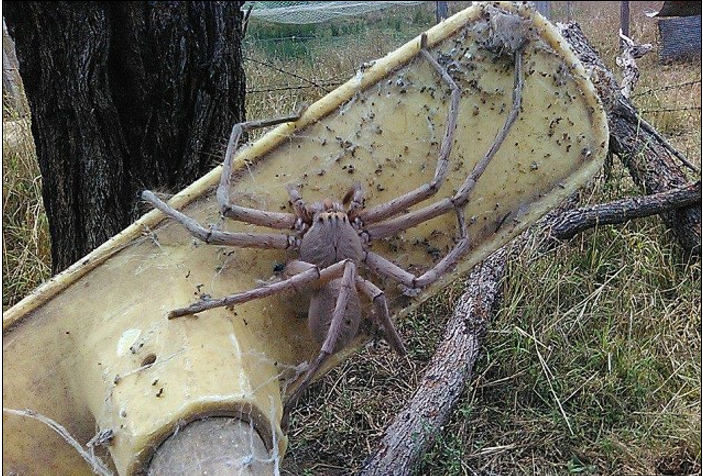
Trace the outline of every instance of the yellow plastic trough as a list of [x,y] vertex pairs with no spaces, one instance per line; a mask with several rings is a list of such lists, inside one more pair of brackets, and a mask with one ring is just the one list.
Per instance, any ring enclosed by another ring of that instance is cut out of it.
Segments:
[[[319,353],[305,325],[305,296],[286,294],[170,321],[165,314],[206,294],[217,297],[252,288],[271,277],[274,267],[292,257],[278,251],[237,249],[202,244],[156,210],[148,214],[6,312],[3,318],[3,402],[6,409],[29,410],[57,422],[83,446],[97,434],[110,436],[96,451],[120,476],[143,473],[163,440],[186,423],[209,416],[234,416],[242,421],[241,459],[232,474],[269,472],[285,452],[287,440],[280,426],[283,393],[301,365]],[[477,3],[426,32],[431,54],[447,67],[463,91],[448,180],[432,202],[451,195],[487,151],[511,108],[514,70],[509,44],[524,37],[529,41],[524,53],[525,84],[520,116],[475,189],[465,213],[473,246],[456,269],[413,300],[400,296],[396,286],[369,275],[388,294],[392,314],[398,318],[504,244],[593,177],[602,165],[608,136],[605,115],[582,66],[552,25],[523,5],[507,3]],[[382,203],[431,179],[447,117],[449,89],[419,53],[420,41],[417,37],[388,56],[363,66],[355,77],[308,108],[299,122],[281,125],[237,155],[233,193],[238,204],[275,211],[291,211],[285,185],[294,184],[309,203],[328,197],[340,200],[349,187],[359,182],[365,191],[367,207]],[[7,411],[3,413],[3,472],[34,475],[93,474],[79,453],[45,423]],[[456,218],[449,213],[373,245],[374,250],[410,271],[426,269],[448,251],[457,235]],[[214,195],[221,169],[217,168],[173,198],[170,203],[204,224],[222,223]],[[264,231],[227,220],[222,224],[226,230]],[[495,40],[509,46],[489,49],[482,46]],[[356,349],[352,347],[336,357],[331,366]]]

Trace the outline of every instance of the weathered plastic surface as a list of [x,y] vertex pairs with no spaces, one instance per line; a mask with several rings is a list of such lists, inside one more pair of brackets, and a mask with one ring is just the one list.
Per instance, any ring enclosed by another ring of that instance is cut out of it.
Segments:
[[[203,313],[197,318],[165,319],[167,311],[190,303],[204,293],[216,297],[251,288],[271,276],[274,266],[293,256],[277,251],[236,249],[202,244],[187,234],[181,226],[152,212],[5,314],[3,339],[4,405],[9,408],[34,410],[59,422],[83,445],[99,431],[112,430],[111,460],[120,475],[134,474],[149,460],[158,444],[180,424],[207,415],[240,415],[278,457],[284,453],[287,440],[280,428],[282,388],[300,364],[318,354],[303,317],[306,307],[304,296],[287,294]],[[396,318],[462,274],[589,180],[601,167],[608,135],[605,115],[579,61],[553,27],[523,7],[510,4],[479,4],[454,16],[427,32],[430,51],[447,68],[463,90],[449,176],[440,193],[428,203],[450,196],[489,147],[511,108],[514,66],[509,56],[489,52],[478,44],[494,34],[492,25],[501,14],[524,17],[524,28],[514,34],[529,37],[525,58],[525,87],[521,115],[475,189],[466,213],[473,248],[453,271],[413,300],[400,295],[395,285],[370,276],[387,293]],[[310,107],[298,123],[279,126],[239,154],[233,195],[239,204],[275,211],[290,209],[285,185],[296,185],[308,203],[329,197],[339,200],[356,181],[366,190],[366,206],[380,204],[431,179],[447,116],[449,90],[418,52],[418,38],[361,70],[357,76]],[[73,449],[42,423],[4,413],[3,442],[4,467],[19,474],[90,474],[90,469]],[[456,217],[449,213],[374,245],[372,249],[412,272],[425,269],[447,252],[457,236]],[[219,168],[176,196],[171,203],[204,224],[221,223],[214,191],[219,179]],[[258,231],[256,227],[227,221],[224,229]]]

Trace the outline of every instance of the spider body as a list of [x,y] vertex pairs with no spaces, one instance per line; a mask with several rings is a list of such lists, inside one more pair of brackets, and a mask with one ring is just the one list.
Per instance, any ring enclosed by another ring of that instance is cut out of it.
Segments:
[[315,264],[321,267],[327,267],[337,262],[348,259],[357,264],[361,262],[363,255],[362,241],[357,232],[352,225],[346,212],[336,209],[341,206],[334,203],[334,209],[327,211],[317,212],[313,217],[310,227],[302,237],[299,250],[300,260]]
[[[324,344],[325,339],[329,332],[336,303],[341,290],[342,279],[335,279],[311,292],[307,322],[310,332],[320,346]],[[361,306],[361,300],[358,293],[355,289],[351,293],[343,315],[338,338],[332,352],[336,353],[349,345],[352,340],[357,336],[362,317]]]
[[[348,260],[358,267],[362,263],[363,247],[361,238],[351,222],[348,211],[344,210],[344,205],[328,199],[318,204],[314,204],[305,208],[304,215],[310,216],[310,224],[304,223],[304,234],[300,240],[299,251],[300,261],[293,261],[286,265],[284,272],[286,276],[293,276],[303,270],[306,265],[312,264],[321,269]],[[308,312],[308,328],[315,339],[322,347],[331,325],[336,303],[343,286],[343,280],[339,278],[313,286],[310,296],[310,302]],[[349,298],[343,312],[338,339],[332,351],[336,352],[347,346],[357,334],[362,317],[360,296],[355,286],[348,291]],[[291,190],[292,195],[297,197],[297,191]],[[399,346],[398,351],[403,353],[404,349]]]
[[[233,233],[205,228],[194,220],[166,204],[149,191],[142,192],[142,198],[182,225],[194,236],[209,244],[248,248],[274,249],[298,252],[298,258],[286,264],[281,280],[219,299],[200,301],[168,313],[170,318],[202,312],[215,308],[231,306],[283,292],[310,291],[308,319],[309,330],[322,347],[284,406],[283,421],[284,426],[290,410],[322,365],[330,356],[344,347],[356,336],[362,317],[361,297],[371,301],[373,327],[382,332],[391,347],[401,355],[405,354],[404,346],[392,323],[384,291],[358,273],[362,267],[372,274],[396,283],[408,296],[416,294],[451,270],[468,250],[470,244],[464,209],[476,184],[499,148],[519,114],[523,85],[522,56],[524,45],[514,52],[515,70],[515,86],[512,106],[504,124],[490,148],[451,196],[414,208],[436,195],[449,173],[449,160],[457,122],[461,91],[451,76],[426,49],[427,38],[423,35],[420,40],[419,54],[427,61],[451,90],[445,132],[440,145],[434,175],[428,182],[387,202],[365,209],[361,186],[353,186],[340,202],[328,200],[307,205],[297,190],[288,188],[293,213],[282,213],[244,207],[234,204],[230,196],[233,183],[233,156],[242,133],[248,130],[298,120],[301,114],[275,119],[242,123],[234,125],[227,149],[217,196],[222,215],[240,222],[266,227],[278,231],[274,233]],[[370,249],[370,242],[392,236],[447,213],[454,213],[457,219],[459,235],[448,253],[420,275],[413,274]]]

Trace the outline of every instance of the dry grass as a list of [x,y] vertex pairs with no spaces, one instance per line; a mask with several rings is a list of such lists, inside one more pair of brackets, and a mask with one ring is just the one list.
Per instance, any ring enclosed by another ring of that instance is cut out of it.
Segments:
[[[455,413],[416,473],[425,475],[502,474],[701,474],[701,261],[687,262],[657,217],[618,227],[603,227],[585,233],[546,252],[532,245],[511,263],[503,287],[502,307],[485,341],[485,351]],[[364,349],[316,383],[293,415],[290,448],[284,463],[283,474],[347,474],[360,466],[392,418],[410,396],[441,335],[443,325],[462,289],[460,284],[435,297],[398,325],[411,353],[402,360],[383,347]],[[9,303],[28,291],[48,273],[47,235],[38,193],[38,173],[30,150],[3,157],[3,304]],[[245,50],[249,90],[260,90],[309,84],[256,62],[264,62],[320,84],[346,81],[362,62],[381,57],[430,25],[412,25],[402,32],[370,29],[368,33],[305,46],[309,49],[301,58],[278,58],[253,47]],[[645,117],[694,163],[701,164],[701,109],[661,112],[666,109],[701,108],[701,64],[659,65],[654,54],[639,61],[642,75],[633,100]],[[614,68],[617,40],[619,2],[574,2],[574,16],[610,67]],[[302,103],[311,103],[326,93],[322,88],[250,93],[247,100],[247,117],[254,119],[286,114]],[[638,193],[623,169],[616,167],[607,182],[596,183],[587,200],[598,202]],[[661,2],[632,2],[631,35],[639,42],[658,43],[654,21],[644,19],[643,10],[659,8]],[[554,2],[553,19],[564,20],[563,2]]]
[[27,294],[50,276],[51,268],[50,241],[46,216],[41,196],[41,178],[28,120],[10,112],[7,118],[3,120],[3,217],[2,221],[3,251],[3,309],[9,307]]

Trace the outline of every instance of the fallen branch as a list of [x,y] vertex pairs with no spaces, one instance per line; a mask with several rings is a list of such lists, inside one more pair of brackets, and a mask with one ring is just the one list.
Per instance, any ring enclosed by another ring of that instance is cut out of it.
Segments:
[[[654,194],[687,186],[691,181],[678,162],[699,173],[698,169],[662,137],[652,126],[639,116],[631,102],[623,96],[613,73],[607,69],[595,50],[588,42],[577,23],[556,24],[560,32],[568,42],[590,74],[605,108],[610,129],[610,151],[618,156],[628,170],[635,183],[647,194]],[[671,210],[661,215],[667,227],[671,229],[685,251],[695,255],[701,256],[701,206],[690,206]]]
[[701,181],[687,186],[655,194],[624,199],[612,202],[600,204],[568,211],[558,216],[551,230],[551,236],[560,239],[568,239],[585,230],[602,224],[621,224],[634,219],[664,213],[701,203]]
[[[576,24],[570,24],[559,28],[585,65],[591,69],[606,110],[611,133],[611,151],[621,158],[635,180],[649,195],[573,210],[573,200],[560,210],[548,214],[533,230],[551,230],[551,236],[562,238],[571,237],[598,224],[625,222],[638,217],[662,214],[665,222],[676,234],[684,248],[701,255],[701,182],[691,183],[675,161],[674,157],[693,170],[698,170],[650,125],[639,118],[633,106],[621,93],[612,73],[607,70]],[[496,310],[500,293],[499,284],[503,276],[509,253],[506,246],[472,271],[466,285],[466,291],[459,300],[445,330],[444,337],[428,366],[415,394],[389,425],[376,449],[366,460],[358,476],[409,475],[446,423],[471,376],[487,326]],[[522,249],[529,241],[529,231],[513,240],[513,252]]]
[[427,367],[416,392],[387,428],[375,450],[367,459],[358,476],[409,475],[447,422],[461,394],[472,376],[473,367],[478,357],[483,338],[495,312],[500,295],[499,283],[503,277],[509,254],[519,253],[530,241],[530,234],[544,232],[559,239],[569,238],[599,224],[616,224],[659,213],[669,213],[675,209],[701,201],[701,182],[655,195],[625,199],[573,210],[574,200],[567,201],[560,210],[551,212],[535,227],[514,240],[512,253],[507,252],[509,245],[504,246],[470,273],[464,294],[460,298],[446,327],[443,339]]
[[367,458],[359,476],[386,475],[400,476],[409,474],[422,456],[430,447],[451,413],[466,385],[471,379],[473,367],[478,357],[482,342],[499,296],[499,285],[505,270],[507,252],[504,246],[471,272],[465,292],[459,300],[445,330],[443,340],[427,367],[423,378],[415,394],[386,430],[382,439],[374,453]]

